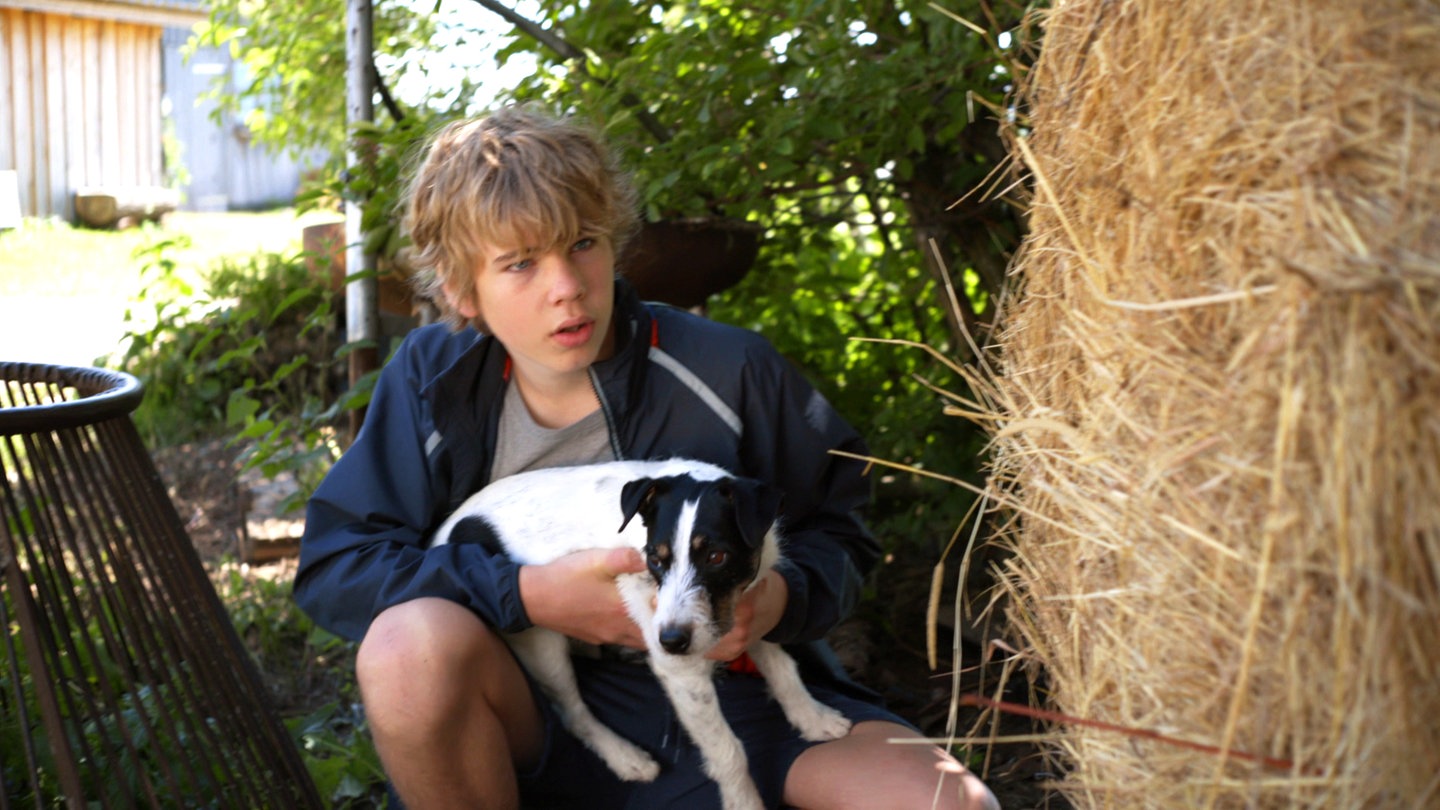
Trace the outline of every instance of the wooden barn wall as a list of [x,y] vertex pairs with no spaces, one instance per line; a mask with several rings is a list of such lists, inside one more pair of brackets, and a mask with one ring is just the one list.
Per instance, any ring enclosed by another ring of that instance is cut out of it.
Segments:
[[286,154],[274,154],[254,143],[244,122],[245,108],[238,112],[220,111],[216,121],[216,103],[204,96],[219,83],[230,93],[251,83],[243,63],[232,58],[226,48],[200,47],[187,59],[182,56],[182,49],[190,35],[188,30],[170,28],[165,31],[163,54],[165,92],[171,103],[167,114],[183,153],[178,157],[189,173],[182,206],[189,210],[211,211],[261,208],[293,201],[305,170],[324,165],[326,155],[317,151],[297,158]]
[[86,185],[162,185],[163,179],[161,124],[161,27],[0,8],[0,155],[0,168],[17,170],[22,215],[73,218],[73,190]]

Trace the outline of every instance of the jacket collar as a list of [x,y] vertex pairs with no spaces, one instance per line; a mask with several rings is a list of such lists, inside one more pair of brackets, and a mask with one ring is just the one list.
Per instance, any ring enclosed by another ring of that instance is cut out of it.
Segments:
[[613,320],[616,339],[615,351],[611,358],[592,365],[592,373],[602,405],[607,412],[613,439],[619,439],[622,448],[632,446],[632,415],[641,399],[648,368],[648,353],[653,341],[655,320],[648,307],[642,303],[632,285],[623,279],[617,279]]
[[[472,492],[485,484],[496,442],[499,408],[507,382],[505,371],[509,355],[501,343],[486,335],[464,352],[453,364],[438,375],[422,393],[430,402],[436,428],[447,444],[459,440],[467,450],[450,454],[455,468],[455,484]],[[622,449],[633,445],[635,421],[631,416],[643,390],[654,326],[654,318],[628,281],[617,278],[612,319],[615,332],[615,353],[590,367],[609,425],[612,442]]]

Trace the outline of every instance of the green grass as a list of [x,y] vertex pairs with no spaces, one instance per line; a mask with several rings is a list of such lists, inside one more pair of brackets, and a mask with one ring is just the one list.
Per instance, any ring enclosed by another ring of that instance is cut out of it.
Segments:
[[260,251],[300,251],[302,230],[307,225],[340,219],[336,213],[313,211],[298,217],[291,208],[263,212],[229,212],[221,213],[177,212],[169,215],[163,225],[146,225],[114,232],[73,227],[58,220],[27,219],[14,231],[0,231],[0,298],[13,299],[37,296],[78,296],[110,298],[120,307],[140,291],[139,265],[133,258],[135,249],[159,240],[184,235],[191,239],[191,248],[174,253],[186,281],[198,281],[203,271],[221,257],[248,256]]

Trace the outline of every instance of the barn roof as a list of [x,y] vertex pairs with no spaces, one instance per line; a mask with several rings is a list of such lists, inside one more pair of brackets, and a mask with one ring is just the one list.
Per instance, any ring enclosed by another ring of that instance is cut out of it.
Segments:
[[188,28],[206,19],[207,13],[202,0],[0,0],[0,7],[15,8],[43,13],[111,20],[142,25]]

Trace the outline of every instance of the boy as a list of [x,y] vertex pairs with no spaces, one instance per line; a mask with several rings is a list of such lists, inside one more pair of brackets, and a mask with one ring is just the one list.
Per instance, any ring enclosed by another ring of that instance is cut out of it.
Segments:
[[[450,322],[412,332],[382,373],[363,430],[310,500],[295,599],[323,626],[360,642],[356,669],[370,727],[391,783],[407,808],[701,808],[718,806],[718,794],[648,667],[634,661],[644,642],[619,600],[613,577],[646,569],[638,553],[628,549],[577,552],[545,566],[519,566],[472,543],[426,548],[430,536],[454,507],[488,482],[528,469],[629,458],[692,457],[782,487],[787,561],[750,591],[737,608],[735,628],[709,655],[722,662],[737,658],[755,637],[783,643],[800,662],[811,692],[855,722],[850,735],[821,745],[800,741],[754,676],[726,671],[717,680],[725,715],[746,747],[756,785],[771,807],[932,807],[951,808],[996,806],[984,785],[936,747],[888,741],[920,736],[836,668],[822,638],[850,609],[879,549],[856,516],[868,497],[861,464],[828,454],[833,447],[863,453],[859,437],[760,336],[667,307],[642,304],[614,268],[636,224],[634,193],[599,142],[579,126],[513,107],[443,129],[435,138],[411,185],[407,218],[418,265],[431,270],[431,290]],[[544,625],[594,647],[575,661],[583,695],[601,721],[654,754],[663,771],[653,783],[623,783],[567,732],[508,650],[499,634]]]

